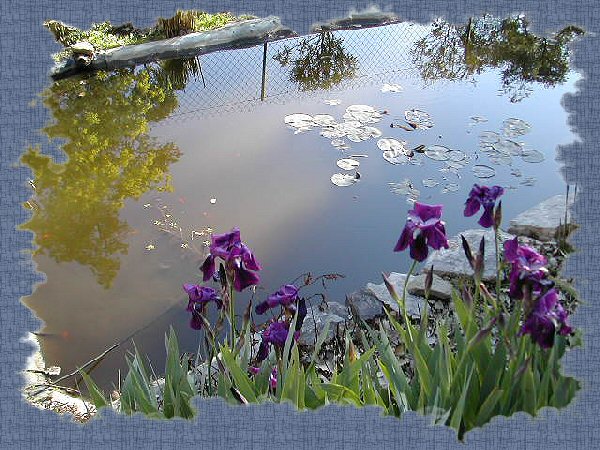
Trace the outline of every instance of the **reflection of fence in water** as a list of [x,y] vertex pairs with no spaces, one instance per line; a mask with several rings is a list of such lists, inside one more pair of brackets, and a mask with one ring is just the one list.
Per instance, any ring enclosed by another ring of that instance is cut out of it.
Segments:
[[[270,102],[283,102],[289,99],[323,94],[323,90],[302,90],[301,85],[293,80],[291,74],[291,63],[284,67],[272,58],[286,46],[291,47],[306,37],[292,38],[268,43],[265,56],[263,45],[245,49],[225,51],[202,55],[200,60],[204,81],[199,77],[191,77],[186,88],[179,97],[179,109],[169,118],[180,119],[190,115],[212,115],[234,110],[239,111],[249,110],[261,102],[261,97]],[[427,31],[426,27],[404,23],[380,27],[352,30],[333,31],[334,36],[343,40],[342,45],[345,52],[356,57],[358,62],[357,70],[352,78],[344,79],[330,90],[334,92],[345,89],[352,89],[383,82],[394,82],[396,78],[418,77],[418,71],[413,65],[410,51],[411,45]]]

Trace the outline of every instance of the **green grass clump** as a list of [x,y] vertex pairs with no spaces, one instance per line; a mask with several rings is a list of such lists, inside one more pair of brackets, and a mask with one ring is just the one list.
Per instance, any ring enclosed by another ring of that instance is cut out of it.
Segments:
[[44,21],[44,25],[54,36],[55,40],[67,48],[55,54],[52,57],[57,61],[65,60],[72,55],[68,48],[77,42],[86,41],[93,45],[96,50],[106,50],[126,45],[133,45],[192,33],[217,29],[231,23],[250,19],[254,16],[244,15],[237,17],[229,12],[224,12],[213,14],[196,10],[178,10],[174,16],[169,18],[159,18],[154,26],[146,29],[135,28],[130,24],[119,26],[114,26],[108,21],[93,23],[88,30],[82,30],[55,20]]

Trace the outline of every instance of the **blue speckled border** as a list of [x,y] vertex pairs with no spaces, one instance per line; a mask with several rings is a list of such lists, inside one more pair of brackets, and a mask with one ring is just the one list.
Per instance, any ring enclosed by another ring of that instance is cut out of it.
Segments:
[[[411,414],[400,420],[380,417],[378,409],[330,407],[311,413],[298,413],[288,406],[228,407],[220,401],[198,401],[199,414],[195,421],[152,421],[142,417],[126,418],[108,412],[82,426],[52,412],[37,410],[21,401],[19,389],[23,381],[19,373],[32,349],[19,341],[27,331],[39,328],[39,321],[19,302],[42,278],[23,250],[31,247],[30,235],[16,231],[15,226],[27,219],[27,214],[19,205],[28,198],[28,171],[15,165],[25,145],[41,141],[43,136],[37,132],[47,119],[45,111],[27,106],[48,82],[49,55],[58,48],[41,25],[43,20],[52,18],[83,27],[94,21],[109,19],[114,22],[130,21],[147,26],[160,15],[167,16],[179,8],[195,7],[213,12],[230,10],[236,13],[271,14],[280,16],[284,24],[302,33],[307,32],[311,23],[343,15],[353,7],[363,8],[369,3],[362,1],[281,1],[249,0],[233,1],[111,0],[1,0],[0,5],[0,93],[1,192],[0,238],[2,245],[0,268],[0,313],[1,327],[0,376],[2,392],[0,399],[0,441],[2,449],[142,448],[149,450],[164,448],[367,448],[420,448],[435,449],[464,448],[449,429],[431,427],[427,419]],[[574,66],[586,76],[579,84],[580,91],[562,100],[570,115],[569,123],[580,137],[580,141],[557,149],[567,183],[579,185],[579,198],[575,205],[575,219],[581,226],[572,241],[582,251],[569,259],[566,270],[587,302],[573,318],[573,323],[585,331],[585,347],[565,357],[565,371],[582,381],[583,389],[573,404],[564,411],[546,410],[536,419],[521,413],[509,419],[497,418],[489,425],[467,435],[467,445],[480,448],[561,449],[597,448],[600,437],[598,425],[599,383],[600,304],[595,276],[600,273],[600,245],[597,235],[600,206],[600,183],[594,182],[600,172],[597,144],[600,140],[599,61],[600,44],[597,36],[589,35],[575,46]],[[498,16],[519,12],[526,13],[535,32],[549,32],[569,24],[581,25],[589,32],[599,32],[600,10],[596,0],[571,1],[508,1],[446,0],[424,1],[406,0],[379,4],[385,9],[391,9],[407,20],[425,22],[442,15],[452,21],[463,22],[467,16],[488,12]]]

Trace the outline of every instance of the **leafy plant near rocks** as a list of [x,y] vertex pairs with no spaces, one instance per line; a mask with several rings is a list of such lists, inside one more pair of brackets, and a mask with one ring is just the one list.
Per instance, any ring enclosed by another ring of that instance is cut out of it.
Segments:
[[[560,360],[569,347],[579,344],[579,336],[568,324],[557,285],[548,273],[546,258],[530,247],[519,245],[518,237],[503,244],[504,258],[500,255],[499,232],[502,217],[501,202],[496,206],[496,201],[504,192],[502,188],[475,185],[465,204],[465,216],[471,216],[484,207],[478,224],[495,230],[497,275],[493,294],[482,281],[485,244],[483,238],[475,255],[463,237],[464,252],[474,273],[471,281],[451,294],[456,323],[438,322],[436,328],[437,339],[432,346],[428,340],[429,312],[425,307],[418,326],[407,315],[406,296],[408,282],[418,263],[425,260],[430,248],[437,250],[448,247],[441,205],[414,204],[394,251],[410,250],[413,263],[400,295],[384,274],[385,284],[399,308],[398,316],[385,304],[387,319],[404,344],[410,363],[408,369],[390,343],[390,332],[380,322],[379,329],[362,322],[353,337],[346,331],[343,360],[327,376],[317,370],[320,350],[329,332],[328,324],[321,331],[309,359],[302,358],[297,342],[308,309],[295,284],[287,284],[255,306],[250,301],[238,330],[234,307],[235,293],[258,284],[261,267],[250,249],[241,241],[239,229],[212,237],[209,255],[201,266],[204,282],[215,280],[220,286],[220,292],[208,286],[185,284],[192,328],[203,331],[208,354],[202,364],[197,356],[194,370],[201,374],[196,388],[179,362],[174,333],[167,340],[168,358],[164,399],[161,403],[153,399],[150,379],[138,353],[129,363],[129,371],[121,395],[122,410],[128,413],[140,411],[155,417],[191,416],[190,398],[197,392],[208,397],[216,395],[234,404],[290,402],[299,409],[314,409],[331,403],[380,406],[385,414],[399,417],[407,410],[433,416],[434,422],[452,427],[462,441],[467,431],[483,425],[498,415],[509,416],[520,410],[535,416],[542,407],[565,407],[579,388],[579,382],[560,373]],[[84,376],[97,407],[108,403],[90,379]],[[253,322],[252,308],[257,315],[276,310],[276,316],[259,327]],[[207,318],[207,308],[212,302],[218,309],[218,318],[212,325]],[[433,276],[433,266],[425,279],[425,297],[429,297]],[[260,330],[261,341],[257,351],[252,337],[255,330]],[[229,325],[225,339],[219,339],[227,321]]]
[[[154,418],[171,418],[176,417],[191,418],[195,415],[189,399],[198,394],[193,381],[187,370],[180,361],[179,347],[174,330],[171,328],[169,335],[164,339],[167,353],[164,383],[160,383],[157,379],[152,380],[147,366],[143,358],[136,349],[134,355],[127,359],[128,372],[120,388],[119,397],[114,406],[121,412],[129,415],[140,412]],[[80,371],[91,398],[97,408],[111,406],[110,402],[86,372]],[[161,391],[158,396],[157,391]]]
[[172,18],[159,18],[154,26],[144,29],[135,28],[131,23],[114,26],[108,21],[92,24],[88,30],[82,30],[76,27],[70,26],[56,20],[48,20],[43,24],[52,33],[56,40],[67,49],[52,56],[58,61],[68,58],[71,54],[69,47],[78,42],[87,41],[97,50],[106,50],[125,45],[131,45],[178,36],[194,32],[204,31],[219,28],[229,23],[246,20],[253,16],[244,15],[237,17],[228,12],[224,12],[213,14],[196,10],[178,10]]

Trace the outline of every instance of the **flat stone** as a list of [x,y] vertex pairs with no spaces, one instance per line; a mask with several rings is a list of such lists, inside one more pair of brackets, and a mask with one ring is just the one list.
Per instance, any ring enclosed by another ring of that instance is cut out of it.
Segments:
[[355,315],[363,320],[368,321],[378,317],[384,316],[383,307],[381,303],[373,293],[365,288],[347,295],[345,304],[351,311],[353,315]]
[[70,47],[72,51],[76,54],[93,55],[95,50],[94,46],[90,43],[86,41],[81,41],[74,44]]
[[[317,306],[312,306],[307,308],[307,314],[302,325],[300,337],[298,341],[301,345],[313,346],[328,322],[330,324],[327,336],[324,342],[329,342],[335,337],[335,333],[341,329],[337,324],[344,324],[348,314],[346,308],[339,304],[333,302],[328,304],[327,308],[323,311]],[[336,314],[338,311],[340,315]]]
[[[523,212],[510,221],[509,232],[516,235],[530,237],[538,240],[545,241],[553,240],[557,229],[562,222],[564,225],[565,216],[566,196],[561,194],[554,196]],[[573,203],[573,196],[570,196],[569,205],[570,210]]]
[[[448,300],[451,298],[452,288],[451,284],[434,273],[432,281],[432,285],[430,291],[430,299]],[[411,276],[411,277],[407,286],[407,291],[411,294],[422,297],[425,297],[425,284],[426,274]]]
[[[464,236],[471,248],[474,258],[478,251],[481,238],[485,236],[485,254],[483,279],[487,281],[493,280],[496,275],[494,233],[493,229],[473,229],[464,231],[453,238],[449,239],[449,249],[433,250],[424,263],[424,267],[428,268],[433,265],[434,274],[445,276],[454,277],[464,275],[473,275],[473,271],[468,262],[463,250],[460,235]],[[502,253],[502,245],[504,241],[514,238],[516,236],[500,231],[500,242],[499,249]]]
[[[385,304],[398,313],[399,309],[397,302],[393,299],[386,286],[385,283],[378,284],[368,283],[366,286],[366,290],[376,297],[376,299]],[[425,299],[407,292],[405,302],[408,315],[412,317],[420,317],[421,312],[426,305]],[[394,272],[389,274],[388,279],[395,289],[399,297],[401,297],[403,292],[405,280],[407,275]]]

